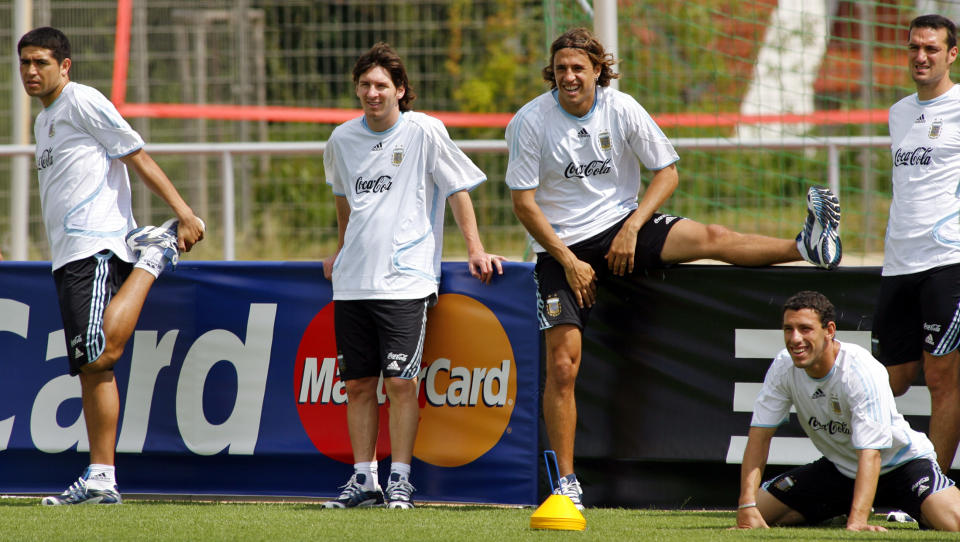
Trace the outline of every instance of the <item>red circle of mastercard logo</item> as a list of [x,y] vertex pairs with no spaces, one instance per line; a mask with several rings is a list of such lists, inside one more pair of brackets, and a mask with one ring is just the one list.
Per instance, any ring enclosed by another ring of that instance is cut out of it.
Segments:
[[[437,466],[454,467],[472,462],[490,450],[509,429],[517,388],[513,351],[505,331],[493,312],[477,300],[460,294],[443,294],[429,311],[422,364],[419,376],[420,422],[413,455],[423,461]],[[331,302],[316,315],[305,332],[298,350],[294,375],[294,393],[301,422],[315,447],[326,456],[348,463],[353,462],[346,421],[346,393],[337,369],[333,321],[333,306]],[[381,404],[380,411],[377,458],[382,459],[389,454],[388,407],[382,385],[378,393]]]

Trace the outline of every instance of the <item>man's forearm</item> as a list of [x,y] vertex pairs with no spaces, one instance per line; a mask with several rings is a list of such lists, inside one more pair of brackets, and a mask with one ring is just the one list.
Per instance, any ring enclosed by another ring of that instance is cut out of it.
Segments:
[[875,496],[881,467],[881,458],[878,450],[858,450],[858,469],[855,481],[854,492],[847,524],[859,523],[867,524]]

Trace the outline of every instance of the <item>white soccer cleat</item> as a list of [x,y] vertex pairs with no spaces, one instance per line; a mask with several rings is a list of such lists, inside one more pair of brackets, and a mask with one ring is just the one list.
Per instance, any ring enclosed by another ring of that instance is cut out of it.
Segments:
[[401,477],[400,473],[394,472],[390,474],[385,494],[385,498],[388,508],[395,509],[410,509],[414,508],[414,504],[412,500],[412,494],[415,490],[414,486],[405,478]]
[[379,485],[373,490],[366,490],[363,486],[366,480],[364,474],[355,472],[344,486],[341,486],[341,493],[336,499],[332,499],[326,502],[321,506],[324,508],[351,508],[374,507],[384,506],[384,494]]
[[807,198],[807,216],[803,229],[796,237],[797,247],[803,259],[812,264],[827,269],[835,269],[839,264],[842,257],[842,247],[839,235],[839,229],[841,212],[838,199],[829,188],[817,186],[812,186],[808,189]]
[[888,513],[886,517],[886,521],[891,522],[904,523],[908,523],[915,522],[917,521],[905,512],[900,510],[893,510]]
[[160,249],[161,257],[158,263],[161,270],[166,261],[175,267],[179,260],[178,239],[177,234],[178,220],[174,218],[165,222],[160,226],[145,226],[136,229],[127,234],[126,239],[127,244],[139,258],[146,256],[149,248],[154,247]]
[[51,496],[45,497],[41,500],[41,504],[47,506],[53,506],[83,504],[122,504],[122,499],[115,484],[112,488],[104,489],[93,489],[88,487],[86,481],[81,478],[69,487],[59,496]]
[[570,498],[570,499],[578,510],[584,510],[584,506],[582,503],[582,497],[583,493],[579,482],[573,474],[559,478],[559,487],[553,492],[556,494],[564,495]]

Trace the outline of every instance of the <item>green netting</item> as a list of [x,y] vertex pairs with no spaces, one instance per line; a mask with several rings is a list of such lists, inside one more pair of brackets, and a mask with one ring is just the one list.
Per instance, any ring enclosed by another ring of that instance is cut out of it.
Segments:
[[[718,122],[725,115],[743,113],[748,102],[760,113],[882,111],[914,89],[906,71],[906,25],[917,13],[914,1],[730,0],[618,1],[619,85],[649,110],[680,151],[681,185],[664,210],[746,231],[792,238],[804,219],[803,194],[808,183],[827,184],[830,163],[827,150],[814,144],[790,145],[791,138],[886,134],[886,125],[857,123],[731,125]],[[135,4],[127,101],[275,105],[305,107],[357,107],[349,71],[358,55],[379,39],[391,42],[404,57],[417,94],[417,110],[512,112],[547,88],[540,76],[551,40],[571,26],[593,26],[588,0],[359,0],[331,2],[300,0],[138,0]],[[318,258],[328,254],[336,242],[335,214],[319,156],[288,156],[268,158],[237,158],[239,258]],[[857,263],[856,253],[880,253],[889,200],[889,150],[840,145],[836,151],[843,216],[842,232],[847,263]],[[62,27],[75,43],[74,78],[110,94],[116,2],[85,0],[35,3],[34,22]],[[212,120],[130,119],[149,142],[325,140],[332,128],[329,124],[236,122]],[[505,154],[471,153],[490,179],[473,193],[484,239],[490,249],[516,256],[523,252],[525,234],[512,214],[509,191],[504,187]],[[217,158],[162,157],[161,164],[189,199],[214,226],[223,220]],[[30,257],[48,257],[36,193],[31,195]],[[12,1],[0,0],[0,48],[12,59]],[[451,128],[454,139],[502,139],[503,128]],[[697,148],[688,138],[735,138],[743,144],[725,151]],[[157,221],[168,213],[160,201],[137,206],[139,221]],[[8,70],[0,73],[0,103],[21,90]],[[447,256],[458,257],[463,247],[452,221],[448,222]],[[216,259],[220,254],[213,226],[209,243],[191,256]],[[0,107],[0,142],[9,142],[9,107]],[[9,247],[8,213],[0,213],[0,249]],[[0,210],[9,208],[9,185],[0,184]],[[930,2],[944,9],[959,10],[952,2]],[[677,122],[699,114],[693,126]],[[6,174],[8,162],[0,159],[0,175]],[[240,8],[248,9],[248,19],[239,19]]]
[[[766,114],[797,112],[883,110],[914,90],[906,70],[906,26],[917,13],[915,2],[821,2],[757,0],[667,1],[618,2],[618,22],[620,89],[636,97],[655,117],[701,113],[707,118],[698,126],[661,125],[671,139],[711,137],[761,139],[765,148],[745,144],[733,150],[712,151],[680,147],[681,186],[668,204],[669,210],[705,222],[716,222],[739,229],[785,237],[795,234],[804,214],[803,195],[809,183],[828,184],[828,151],[811,143],[799,148],[777,143],[799,136],[887,135],[886,124],[767,124],[746,128],[710,122],[724,114],[743,112],[752,85],[760,88],[759,98]],[[847,254],[881,252],[889,197],[889,150],[839,147],[837,163],[844,214],[843,237]],[[580,1],[544,2],[546,40],[572,26],[593,26]],[[757,78],[761,55],[772,55],[776,59],[771,68],[776,77]]]

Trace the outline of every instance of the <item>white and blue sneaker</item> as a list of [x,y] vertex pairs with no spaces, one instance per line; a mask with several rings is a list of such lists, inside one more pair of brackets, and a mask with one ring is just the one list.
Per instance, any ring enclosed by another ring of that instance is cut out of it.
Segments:
[[335,499],[329,500],[322,505],[323,508],[349,508],[372,507],[384,506],[384,494],[379,485],[372,490],[365,489],[364,484],[366,481],[366,474],[355,472],[344,486],[341,486],[341,494]]
[[574,474],[570,474],[559,478],[559,487],[554,490],[553,493],[568,496],[578,510],[584,510],[584,506],[582,503],[582,497],[583,493],[579,482]]
[[81,478],[65,490],[61,495],[44,497],[41,501],[41,505],[52,506],[82,504],[121,504],[122,500],[115,483],[112,488],[100,489],[95,489],[88,486],[86,480]]
[[389,478],[385,496],[388,508],[393,509],[410,509],[414,508],[414,504],[412,500],[412,494],[415,490],[414,486],[410,483],[408,479],[401,476],[400,472],[392,472]]
[[138,258],[136,266],[146,270],[155,276],[159,276],[168,262],[174,269],[179,261],[178,238],[177,232],[178,220],[174,218],[165,222],[160,226],[144,226],[133,230],[127,234],[126,239],[127,244]]
[[892,510],[887,514],[886,519],[887,522],[905,523],[914,523],[917,521],[915,519],[905,512],[900,510]]
[[807,217],[803,228],[796,238],[797,247],[804,260],[816,266],[831,270],[838,266],[842,257],[842,247],[839,235],[839,230],[841,211],[838,199],[831,190],[825,187],[812,186],[808,189],[807,198]]

